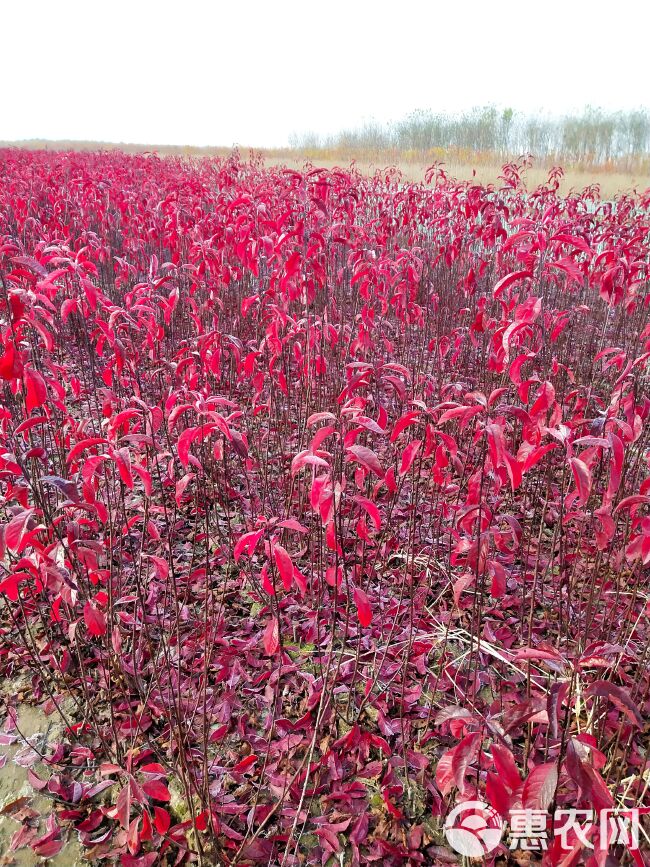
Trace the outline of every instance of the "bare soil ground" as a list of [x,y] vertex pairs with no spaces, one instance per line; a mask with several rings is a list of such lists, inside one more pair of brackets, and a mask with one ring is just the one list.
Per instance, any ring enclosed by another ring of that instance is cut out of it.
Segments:
[[[42,754],[48,752],[48,746],[60,739],[62,732],[61,721],[56,713],[48,716],[39,708],[23,701],[18,707],[17,725],[14,734],[18,735],[17,741],[10,745],[0,746],[0,757],[6,757],[4,765],[0,769],[0,867],[29,867],[46,863],[29,846],[12,851],[12,838],[20,830],[25,810],[31,810],[39,815],[29,822],[38,825],[40,831],[44,831],[45,822],[53,809],[53,800],[44,794],[35,793],[28,781],[28,766],[39,776],[46,778],[48,774],[39,759],[30,766],[29,761],[34,758],[32,746]],[[82,864],[80,848],[76,839],[68,838],[60,853],[46,860],[49,867],[75,867]],[[20,690],[18,682],[10,682],[3,686],[2,693],[18,695]]]

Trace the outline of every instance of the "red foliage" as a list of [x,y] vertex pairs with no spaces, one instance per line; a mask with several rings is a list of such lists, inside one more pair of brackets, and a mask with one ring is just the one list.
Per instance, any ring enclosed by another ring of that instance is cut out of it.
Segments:
[[[514,165],[504,167],[504,189],[457,183],[434,171],[426,184],[405,184],[394,170],[367,179],[353,171],[267,169],[233,159],[192,162],[138,155],[4,152],[0,189],[0,456],[3,676],[28,669],[36,698],[53,709],[72,693],[79,708],[45,766],[61,823],[74,823],[91,858],[120,860],[122,864],[184,863],[200,849],[205,863],[433,863],[443,856],[431,826],[458,798],[485,798],[502,814],[524,807],[637,805],[645,790],[650,509],[648,358],[650,198],[646,195],[601,202],[596,188],[560,198],[556,180],[527,192]],[[50,857],[63,845],[57,821],[38,839],[28,819],[17,840]],[[544,857],[548,864],[570,863],[555,843]],[[106,789],[108,806],[93,800]]]

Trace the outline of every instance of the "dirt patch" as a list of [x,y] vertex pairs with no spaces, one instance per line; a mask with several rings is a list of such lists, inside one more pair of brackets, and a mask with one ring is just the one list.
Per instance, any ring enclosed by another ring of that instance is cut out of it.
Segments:
[[[43,778],[48,777],[48,770],[36,752],[46,754],[50,746],[62,737],[63,728],[58,714],[47,715],[38,707],[23,704],[18,707],[16,728],[10,735],[18,737],[14,743],[0,746],[0,760],[5,762],[0,771],[0,865],[15,865],[19,867],[48,864],[54,867],[74,867],[83,863],[78,841],[71,838],[66,828],[62,830],[64,845],[59,853],[49,858],[40,857],[29,845],[14,850],[25,815],[32,812],[38,815],[28,819],[29,824],[38,830],[38,836],[47,833],[47,822],[53,813],[53,801],[45,795],[34,791],[28,780],[29,769]],[[4,688],[5,694],[11,691],[10,686]]]

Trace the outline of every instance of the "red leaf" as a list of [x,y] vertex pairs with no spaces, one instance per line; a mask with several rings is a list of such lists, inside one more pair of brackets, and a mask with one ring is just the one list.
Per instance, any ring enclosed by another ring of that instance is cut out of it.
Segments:
[[373,522],[377,531],[381,530],[381,519],[379,510],[375,504],[372,501],[365,497],[358,495],[353,498],[368,514]]
[[159,834],[165,834],[169,828],[171,823],[171,818],[169,813],[163,808],[158,806],[154,806],[154,826]]
[[583,238],[563,232],[552,235],[549,241],[558,241],[563,243],[572,245],[588,255],[592,256],[593,252],[587,242]]
[[294,567],[293,574],[293,578],[302,596],[304,596],[306,592],[307,588],[307,579],[297,567]]
[[107,629],[106,622],[104,615],[90,600],[87,600],[84,606],[84,620],[89,632],[93,636],[100,636],[105,634]]
[[533,272],[521,270],[516,272],[511,273],[500,279],[494,287],[493,292],[493,297],[498,298],[501,293],[512,284],[517,281],[523,279],[528,278],[533,276]]
[[169,562],[165,559],[156,555],[145,555],[153,562],[156,576],[159,580],[164,581],[166,580],[169,574]]
[[134,856],[127,853],[120,855],[120,867],[152,867],[159,860],[159,852],[150,852],[144,855],[138,856]]
[[182,432],[177,441],[177,449],[179,461],[186,470],[189,462],[189,451],[192,443],[197,434],[197,427],[191,427]]
[[527,471],[540,461],[547,453],[558,448],[558,444],[555,443],[551,443],[532,450],[524,459],[524,470]]
[[462,719],[469,721],[474,720],[474,715],[469,710],[458,705],[451,705],[441,709],[436,715],[434,719],[434,725],[441,725],[449,720]]
[[251,558],[259,541],[263,534],[263,530],[262,530],[248,532],[242,535],[234,546],[233,555],[235,562],[238,562],[242,555],[245,554]]
[[34,772],[29,768],[27,772],[28,781],[32,787],[36,791],[40,791],[45,788],[46,788],[48,784],[48,780],[43,780]]
[[420,411],[410,411],[397,420],[394,426],[390,437],[390,441],[393,442],[397,439],[400,433],[409,426],[416,423],[420,415]]
[[468,766],[476,757],[478,753],[481,741],[481,737],[480,733],[471,733],[464,738],[454,749],[451,765],[451,769],[454,781],[459,791],[463,793],[465,786],[465,778]]
[[25,573],[13,573],[1,582],[0,583],[0,593],[6,595],[9,600],[14,602],[18,601],[19,596],[18,589],[20,582],[25,575]]
[[553,762],[539,764],[531,771],[524,784],[522,794],[522,801],[524,809],[546,811],[552,803],[558,781],[557,763]]
[[166,774],[165,768],[159,763],[155,762],[151,762],[153,763],[148,763],[141,766],[140,769],[143,773],[154,774],[165,776]]
[[496,775],[488,770],[485,789],[485,795],[487,803],[496,810],[503,818],[508,819],[512,800],[511,794]]
[[631,508],[641,504],[650,504],[650,496],[640,495],[631,495],[620,501],[614,510],[613,515],[615,515],[620,511],[626,509],[631,509]]
[[421,440],[414,440],[406,446],[402,454],[401,463],[399,473],[401,477],[408,472],[414,461],[420,449],[422,443]]
[[459,603],[460,597],[465,590],[474,583],[476,577],[474,573],[465,573],[453,582],[453,592],[454,602],[457,606]]
[[291,468],[292,476],[298,473],[300,469],[306,465],[326,467],[330,467],[325,459],[313,454],[311,451],[307,450],[301,452],[294,457],[292,461]]
[[143,783],[142,786],[143,791],[151,798],[161,801],[168,802],[170,799],[170,793],[166,785],[161,780],[150,780]]
[[297,532],[304,533],[309,533],[308,529],[295,519],[290,518],[279,522],[277,526],[280,527],[293,530]]
[[522,473],[523,467],[508,451],[504,449],[504,459],[505,465],[511,484],[513,492],[518,488],[522,480]]
[[274,559],[285,590],[289,591],[292,585],[294,571],[294,565],[287,551],[280,545],[276,543],[273,548]]
[[78,310],[78,303],[76,299],[67,299],[62,302],[60,313],[62,320],[65,323],[70,315]]
[[378,458],[374,451],[364,446],[358,445],[354,445],[347,448],[348,453],[352,455],[353,459],[382,479],[385,475]]
[[443,796],[447,795],[453,787],[454,779],[452,771],[452,761],[455,748],[453,748],[444,753],[440,758],[437,764],[435,775],[436,784]]
[[610,498],[615,494],[620,485],[622,471],[624,459],[624,447],[620,438],[615,434],[609,432],[609,441],[611,446],[612,452],[610,463],[610,476],[606,495]]
[[189,484],[196,476],[196,474],[192,472],[188,472],[176,483],[175,490],[175,500],[180,509],[184,494]]
[[115,808],[115,816],[124,830],[128,829],[130,824],[131,802],[131,784],[129,784],[120,790]]
[[231,439],[234,449],[240,458],[244,460],[248,457],[248,447],[244,439],[236,432],[232,430],[231,435]]
[[7,381],[19,378],[23,371],[23,365],[19,354],[15,350],[13,342],[5,347],[5,352],[0,361],[0,378]]
[[37,370],[31,367],[26,367],[24,373],[24,379],[26,391],[26,410],[28,414],[33,410],[43,405],[47,399],[47,391],[44,379]]
[[131,855],[136,855],[141,847],[140,830],[140,818],[136,817],[131,822],[126,837],[126,841],[128,850]]
[[568,776],[579,788],[579,801],[585,801],[597,811],[611,807],[613,803],[613,798],[603,779],[593,766],[586,761],[587,755],[587,749],[574,738],[570,738],[567,748],[565,766]]
[[201,831],[205,831],[208,825],[208,816],[210,815],[208,810],[205,810],[197,815],[195,822],[195,826],[197,830]]
[[5,529],[5,544],[10,551],[17,553],[21,553],[24,541],[27,531],[27,524],[34,511],[32,508],[24,510],[12,518]]
[[585,463],[578,458],[570,458],[570,465],[576,484],[579,496],[576,505],[581,506],[587,502],[591,489],[592,480],[591,476],[591,472]]
[[226,734],[229,728],[228,724],[223,724],[210,734],[209,741],[211,743],[215,742],[222,739]]
[[144,491],[147,496],[151,496],[152,490],[152,483],[151,474],[143,467],[137,464],[132,464],[132,469],[140,478],[143,484]]
[[108,442],[105,438],[99,437],[89,437],[75,444],[68,454],[66,459],[67,463],[71,463],[82,451],[96,445],[103,444]]
[[268,622],[263,634],[263,642],[266,654],[269,656],[273,656],[277,651],[279,647],[279,632],[277,619],[273,616]]
[[232,768],[233,772],[238,773],[242,773],[256,763],[258,759],[258,755],[252,754],[243,759]]
[[535,721],[541,721],[540,715],[546,716],[545,703],[539,696],[533,696],[508,708],[504,714],[503,723],[505,731],[508,732],[525,722],[531,721],[536,717]]
[[140,835],[140,841],[145,842],[150,841],[153,835],[152,832],[151,820],[148,813],[145,809],[142,814],[142,829]]
[[367,838],[369,827],[369,818],[367,812],[363,812],[356,821],[349,835],[349,838],[352,843],[357,846]]
[[34,852],[41,857],[46,858],[51,858],[61,852],[64,846],[64,841],[60,840],[50,840],[42,844],[34,843],[33,846]]
[[551,382],[545,380],[541,385],[537,393],[536,398],[530,410],[530,414],[531,418],[535,419],[539,416],[546,413],[555,399],[555,388]]
[[49,475],[51,476],[44,476],[41,478],[41,482],[54,485],[57,488],[71,501],[75,503],[80,503],[81,499],[77,486],[74,482],[62,478],[58,476]]
[[519,660],[551,660],[564,664],[564,659],[559,652],[552,650],[548,650],[531,647],[527,647],[516,650],[514,659]]
[[488,567],[491,577],[490,595],[494,598],[500,598],[504,596],[507,590],[507,575],[502,565],[495,561],[489,561]]
[[133,490],[134,484],[131,469],[131,461],[129,452],[127,448],[121,448],[113,452],[112,456],[118,468],[119,473],[123,483],[131,490]]
[[360,624],[363,628],[369,626],[372,621],[372,613],[368,598],[365,592],[356,586],[353,591],[354,600],[357,608],[357,613]]
[[521,785],[521,779],[511,751],[503,745],[494,743],[491,750],[494,764],[501,781],[510,791],[515,792]]

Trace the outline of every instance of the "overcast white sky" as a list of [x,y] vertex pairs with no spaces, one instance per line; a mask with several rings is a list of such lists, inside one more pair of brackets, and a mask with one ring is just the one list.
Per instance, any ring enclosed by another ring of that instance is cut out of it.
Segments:
[[415,108],[456,111],[490,103],[528,111],[581,109],[587,103],[610,109],[639,107],[650,102],[648,48],[650,5],[646,0],[609,2],[570,0],[444,0],[443,4],[432,0],[323,0],[317,2],[286,0],[175,0],[3,0],[0,17],[3,36],[0,54],[3,76],[0,140],[37,138],[207,145],[283,145],[294,132],[334,132],[372,118],[381,121],[403,117]]

